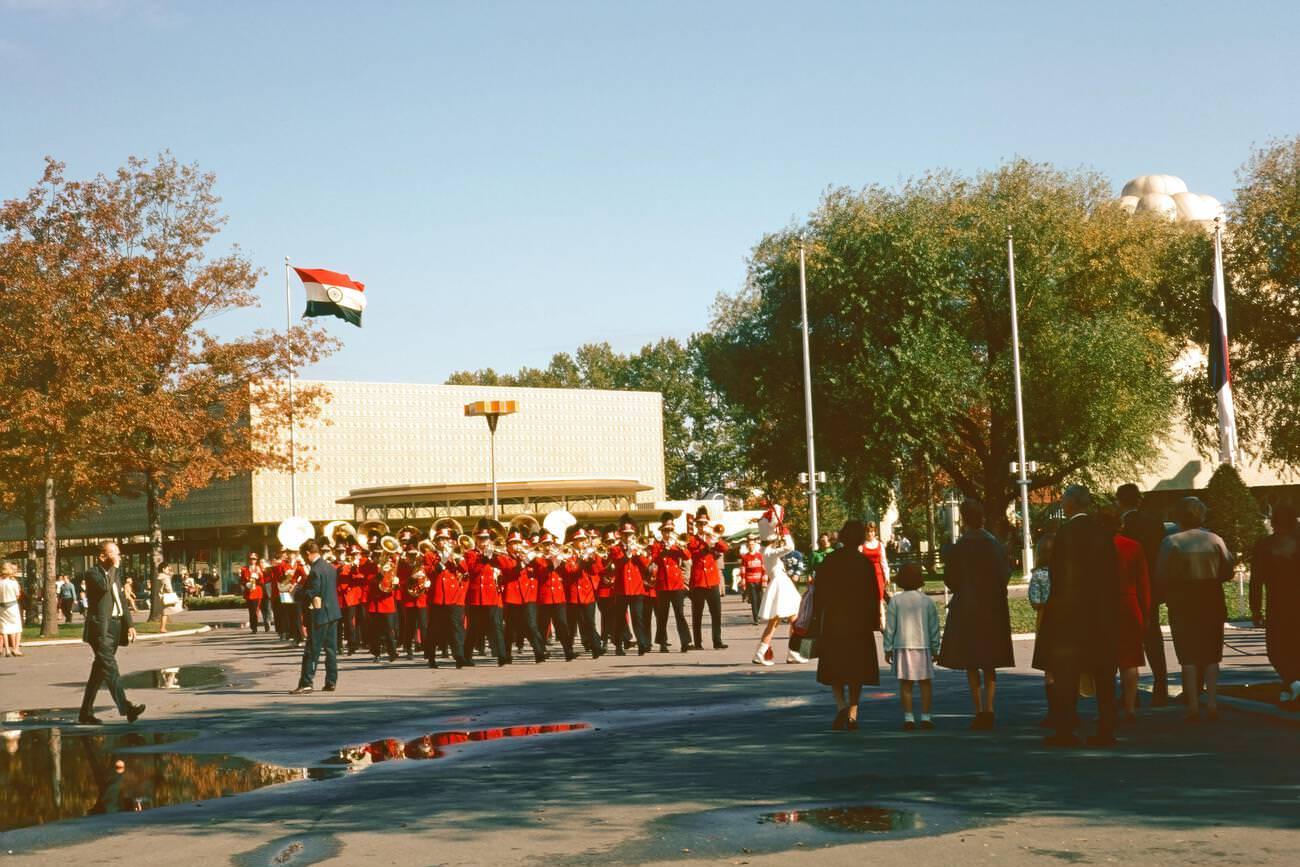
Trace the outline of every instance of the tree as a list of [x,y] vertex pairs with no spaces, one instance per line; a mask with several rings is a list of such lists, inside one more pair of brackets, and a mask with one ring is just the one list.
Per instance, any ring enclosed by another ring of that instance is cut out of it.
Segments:
[[94,195],[86,183],[66,181],[62,165],[49,159],[40,182],[24,196],[0,204],[0,336],[0,446],[4,456],[6,507],[30,518],[33,498],[40,497],[44,538],[43,635],[57,635],[57,523],[61,504],[67,512],[88,509],[98,495],[121,491],[125,482],[112,460],[112,436],[124,423],[122,375],[131,364],[127,345],[118,340],[104,311],[113,289],[98,241],[103,227],[95,223]]
[[[1300,401],[1300,254],[1300,136],[1275,141],[1254,152],[1239,173],[1239,185],[1227,210],[1228,219],[1224,237],[1225,272],[1228,279],[1228,322],[1231,341],[1234,391],[1241,442],[1276,465],[1293,465],[1300,461],[1300,422],[1294,410]],[[1202,444],[1208,446],[1214,432],[1214,396],[1204,387],[1197,394]]]
[[[133,157],[111,177],[98,176],[90,185],[110,290],[103,311],[133,361],[121,374],[125,425],[118,429],[116,459],[144,495],[154,574],[164,562],[161,508],[214,481],[259,469],[288,470],[290,462],[283,433],[291,409],[298,422],[315,417],[326,394],[320,386],[297,385],[291,406],[287,389],[277,386],[297,366],[316,362],[336,346],[319,328],[302,325],[287,333],[266,331],[229,339],[217,338],[202,326],[218,315],[257,304],[254,292],[259,272],[236,250],[210,258],[206,252],[224,222],[213,189],[215,177],[164,153],[152,164]],[[151,620],[162,617],[161,586],[153,581]]]
[[751,462],[767,476],[787,477],[801,469],[803,413],[799,340],[798,246],[801,235],[808,247],[808,296],[819,463],[844,479],[850,498],[886,502],[894,480],[927,456],[965,495],[983,499],[996,528],[1016,494],[1009,465],[1016,458],[1006,251],[1007,226],[1014,230],[1028,449],[1039,465],[1034,487],[1053,487],[1065,479],[1105,480],[1130,472],[1153,456],[1180,409],[1171,364],[1201,322],[1196,316],[1209,244],[1195,227],[1127,215],[1111,203],[1111,186],[1102,178],[1018,160],[970,179],[940,172],[907,182],[897,189],[831,190],[806,224],[768,235],[753,250],[747,289],[719,305],[705,350],[707,371],[726,399],[752,416],[748,446]]
[[1227,464],[1221,464],[1212,475],[1205,491],[1204,498],[1208,511],[1207,526],[1221,537],[1239,562],[1248,559],[1258,539],[1265,535],[1266,530],[1260,505],[1235,468]]

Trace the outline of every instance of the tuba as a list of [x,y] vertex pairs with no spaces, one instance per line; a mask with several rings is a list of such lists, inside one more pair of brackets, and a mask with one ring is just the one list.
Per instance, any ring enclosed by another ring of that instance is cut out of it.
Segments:
[[529,538],[540,533],[542,526],[535,516],[529,514],[525,514],[514,517],[510,522],[509,530],[520,532],[525,538]]
[[390,534],[389,526],[384,521],[374,520],[362,522],[357,528],[357,538],[363,546],[374,549],[375,545],[371,543],[372,538],[377,540]]
[[382,552],[386,554],[396,556],[401,550],[401,545],[397,537],[392,535],[383,535],[379,541],[379,547]]
[[453,537],[458,537],[464,534],[463,526],[453,518],[444,518],[436,521],[431,527],[430,536],[443,529],[448,530]]
[[294,551],[298,550],[304,543],[315,536],[314,525],[306,519],[298,517],[291,517],[280,523],[277,529],[277,539],[283,548]]
[[347,521],[341,520],[337,520],[326,523],[321,534],[335,545],[353,543],[357,538],[357,528]]
[[379,586],[381,591],[385,593],[392,593],[395,586],[395,579],[396,565],[392,554],[385,552],[380,555],[380,560],[379,567],[380,571]]

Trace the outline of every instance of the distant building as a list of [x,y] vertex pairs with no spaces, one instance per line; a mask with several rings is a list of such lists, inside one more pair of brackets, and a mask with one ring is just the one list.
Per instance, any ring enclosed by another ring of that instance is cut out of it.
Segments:
[[[434,501],[468,515],[485,511],[489,478],[489,433],[484,419],[464,416],[464,404],[481,399],[518,401],[518,413],[501,419],[496,435],[496,466],[504,501],[525,506],[524,497],[543,495],[527,507],[543,510],[566,499],[581,509],[604,511],[638,507],[649,508],[666,498],[662,396],[654,392],[343,382],[321,382],[330,395],[320,418],[297,427],[297,444],[314,468],[297,473],[298,513],[317,524],[390,508],[398,515],[404,504]],[[290,476],[284,473],[257,472],[218,482],[194,493],[163,512],[166,559],[194,572],[217,571],[228,588],[232,572],[252,549],[265,555],[276,549],[275,527],[291,514]],[[143,498],[110,501],[96,515],[59,527],[62,568],[79,571],[88,566],[96,543],[109,537],[122,543],[127,572],[143,573],[149,560]],[[22,544],[23,525],[11,520],[0,525],[0,540]]]

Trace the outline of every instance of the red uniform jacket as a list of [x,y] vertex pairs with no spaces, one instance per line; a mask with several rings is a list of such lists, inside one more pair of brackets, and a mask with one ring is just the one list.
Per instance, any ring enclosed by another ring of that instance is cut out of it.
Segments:
[[246,566],[241,569],[241,584],[244,588],[243,597],[248,602],[260,601],[263,597],[263,571],[260,566],[253,570]]
[[601,579],[604,569],[604,561],[598,556],[594,556],[588,561],[581,561],[576,557],[572,557],[562,563],[560,567],[565,582],[567,603],[571,605],[587,605],[595,603],[601,588]]
[[614,580],[613,589],[616,596],[643,596],[647,593],[645,584],[649,574],[650,558],[644,554],[629,556],[622,545],[617,545],[610,549],[610,559],[614,566]]
[[339,578],[343,588],[343,603],[348,607],[359,606],[365,604],[369,578],[364,571],[364,562],[357,564],[344,564],[339,571]]
[[678,546],[669,547],[660,542],[655,542],[651,548],[651,558],[656,568],[655,581],[656,590],[667,591],[685,590],[685,582],[682,566],[686,553]]
[[718,561],[729,548],[725,541],[719,539],[711,546],[705,543],[702,538],[692,534],[689,538],[687,547],[692,559],[691,582],[692,588],[711,588],[721,585],[721,571]]
[[465,565],[448,558],[446,562],[439,560],[432,569],[433,583],[429,593],[430,601],[433,605],[458,606],[465,606],[468,584],[465,577]]
[[276,561],[268,567],[264,565],[262,568],[260,582],[263,586],[264,592],[272,594],[274,599],[275,588],[271,586],[278,581],[280,573],[285,565],[283,561]]
[[566,600],[566,591],[564,578],[560,571],[554,567],[550,558],[536,557],[528,563],[528,569],[536,588],[536,600],[538,604],[547,605],[565,604]]
[[478,550],[471,550],[465,554],[468,587],[466,593],[466,604],[470,606],[499,606],[501,597],[494,569],[503,572],[516,566],[515,560],[503,554],[496,554],[491,559],[485,558]]
[[530,568],[522,558],[509,557],[513,565],[508,568],[502,568],[501,575],[501,582],[503,602],[507,605],[522,605],[537,602],[537,582]]
[[419,562],[412,564],[408,563],[404,560],[398,563],[397,574],[399,579],[398,590],[401,607],[406,608],[423,608],[427,606],[426,592],[428,588],[428,582],[427,571],[422,584],[413,595],[410,591],[410,578],[417,567],[423,569],[423,564]]
[[762,585],[767,578],[764,565],[763,555],[761,550],[750,553],[743,553],[739,556],[741,576],[745,583],[749,585]]
[[372,564],[374,572],[370,578],[367,591],[367,612],[378,614],[392,614],[397,612],[397,600],[395,570],[392,574],[392,589],[385,591],[384,586],[384,575],[379,570],[377,564]]

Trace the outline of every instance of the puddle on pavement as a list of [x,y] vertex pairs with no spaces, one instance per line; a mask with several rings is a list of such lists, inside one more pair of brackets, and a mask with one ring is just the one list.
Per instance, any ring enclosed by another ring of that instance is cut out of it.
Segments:
[[402,759],[435,759],[445,756],[445,747],[466,743],[535,736],[589,729],[591,724],[578,722],[536,725],[526,725],[486,729],[445,731],[432,733],[406,742],[396,739],[382,739],[358,746],[343,749],[324,763],[335,765],[346,765],[350,768],[361,768],[374,763]]
[[758,817],[759,824],[790,824],[803,823],[822,830],[847,833],[880,834],[898,831],[914,831],[924,828],[924,822],[918,813],[872,806],[858,806],[825,807],[764,813]]
[[[842,845],[869,839],[897,839],[944,834],[969,828],[986,821],[929,803],[828,804],[824,802],[793,805],[754,805],[668,815],[651,821],[644,835],[601,853],[602,862],[615,864],[700,859],[734,858]],[[584,863],[586,855],[553,861],[555,866]]]
[[[1300,698],[1290,698],[1290,689],[1280,681],[1271,681],[1258,683],[1218,684],[1218,693],[1222,695],[1269,704],[1275,707],[1294,712],[1300,709]],[[1282,697],[1284,690],[1289,698],[1285,702]]]
[[150,808],[222,797],[307,776],[304,770],[280,768],[229,755],[195,755],[152,750],[193,737],[191,732],[128,732],[122,734],[48,727],[0,732],[0,831],[108,812],[139,812]]
[[122,685],[126,690],[141,689],[189,689],[225,685],[228,679],[225,670],[218,666],[192,665],[133,672],[122,677]]

